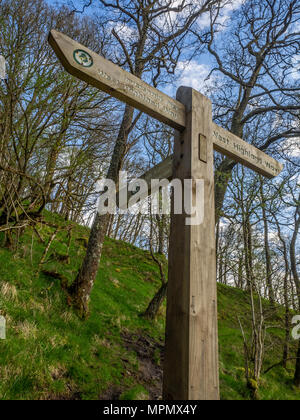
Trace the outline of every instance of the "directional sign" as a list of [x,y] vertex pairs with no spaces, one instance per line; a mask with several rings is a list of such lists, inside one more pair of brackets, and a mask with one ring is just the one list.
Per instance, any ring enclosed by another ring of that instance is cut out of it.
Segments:
[[[161,92],[135,76],[97,54],[86,47],[78,43],[62,33],[52,30],[49,36],[49,42],[66,70],[71,74],[122,101],[144,112],[158,120],[180,131],[186,129],[186,110],[183,104]],[[272,178],[280,174],[283,168],[281,164],[274,159],[258,149],[217,125],[212,123],[214,149],[268,178]]]
[[[152,179],[178,179],[183,183],[187,180],[203,180],[203,201],[204,223],[186,224],[186,212],[177,214],[172,207],[169,259],[169,266],[163,389],[163,398],[167,400],[219,400],[217,304],[216,261],[214,181],[214,150],[219,152],[269,178],[277,176],[282,171],[282,165],[275,160],[231,133],[212,123],[212,105],[208,98],[190,88],[182,87],[177,90],[177,101],[171,98],[66,36],[56,31],[51,31],[49,41],[66,70],[71,74],[84,81],[165,123],[177,130],[174,147],[174,155],[146,173],[142,178],[149,186]],[[187,193],[190,204],[197,201],[197,188],[191,188]]]
[[63,34],[52,29],[49,36],[49,42],[66,70],[71,74],[122,101],[179,130],[183,130],[185,126],[185,115],[184,108],[181,104],[129,73]]
[[[144,195],[141,194],[139,198],[141,200],[145,199],[152,194],[156,194],[160,189],[160,186],[156,189],[151,187],[151,180],[163,180],[167,179],[167,180],[171,181],[173,174],[173,156],[170,156],[159,164],[154,167],[138,178],[147,182],[148,188]],[[130,203],[131,197],[135,195],[135,192],[128,191],[128,184],[125,188],[124,192],[122,188],[119,193],[118,191],[117,198],[117,203],[118,207],[122,210],[127,210]],[[122,192],[127,194],[127,202],[123,204],[125,205],[124,209],[121,203],[120,205],[119,198]]]

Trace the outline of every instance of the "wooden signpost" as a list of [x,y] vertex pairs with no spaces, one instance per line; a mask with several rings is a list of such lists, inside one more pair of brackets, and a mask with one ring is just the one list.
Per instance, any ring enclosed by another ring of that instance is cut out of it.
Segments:
[[[169,255],[169,276],[167,306],[166,340],[163,390],[163,398],[167,400],[219,400],[217,317],[217,297],[215,231],[213,152],[215,150],[269,178],[279,175],[283,168],[279,162],[212,122],[212,108],[210,100],[191,88],[181,87],[177,93],[177,101],[171,98],[61,33],[52,30],[49,36],[49,42],[66,70],[74,76],[142,111],[177,130],[175,138],[174,155],[146,173],[143,177],[150,185],[151,179],[181,179],[204,180],[204,223],[198,226],[186,225],[186,214],[178,215],[172,213]],[[196,188],[191,189],[191,199],[195,202]]]

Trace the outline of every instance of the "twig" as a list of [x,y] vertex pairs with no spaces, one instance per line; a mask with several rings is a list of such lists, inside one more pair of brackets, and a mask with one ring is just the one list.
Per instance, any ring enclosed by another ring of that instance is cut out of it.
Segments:
[[[273,365],[267,369],[264,373],[265,374],[266,374],[272,370],[273,368],[283,365],[285,361],[283,360],[281,361],[280,362]],[[294,358],[289,358],[285,360],[287,361],[297,360],[300,358],[296,357]]]
[[0,228],[0,232],[8,231],[14,229],[21,229],[28,226],[29,224],[29,222],[27,222],[22,225],[8,226],[4,228]]
[[45,262],[47,254],[50,248],[52,243],[57,235],[60,229],[60,227],[58,227],[53,233],[50,238],[42,256],[42,257],[38,266],[37,275],[40,271],[42,266]]

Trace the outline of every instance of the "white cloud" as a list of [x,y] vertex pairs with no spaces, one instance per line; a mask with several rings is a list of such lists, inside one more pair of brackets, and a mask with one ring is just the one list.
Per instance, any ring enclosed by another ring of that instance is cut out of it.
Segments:
[[211,70],[209,66],[205,64],[200,64],[195,61],[185,62],[187,61],[183,61],[178,63],[177,71],[180,74],[178,82],[178,86],[186,86],[191,87],[203,93],[207,92],[214,85],[215,81],[215,77],[211,76],[209,80],[206,80]]
[[200,29],[205,29],[209,27],[210,25],[210,14],[208,13],[206,13],[202,15],[201,16],[198,20],[198,25]]
[[284,143],[284,150],[290,157],[299,158],[300,156],[300,137],[296,138],[286,139]]
[[295,80],[299,80],[300,78],[300,56],[299,54],[294,56],[292,61],[293,65],[293,70],[291,74],[291,77]]
[[244,3],[245,3],[245,0],[233,0],[233,1],[229,3],[225,6],[224,10],[228,13],[237,9]]
[[[167,11],[159,16],[156,20],[156,24],[161,30],[166,31],[170,30],[176,23],[176,21],[183,17],[189,16],[189,15],[192,11],[192,9],[194,6],[192,1],[191,3],[187,4],[183,11],[179,12],[171,11],[167,12]],[[171,8],[175,8],[183,4],[183,0],[172,0],[170,5],[170,0],[161,0],[160,4],[162,5],[160,6],[168,6],[169,10]]]
[[135,30],[127,25],[123,23],[117,23],[113,25],[113,28],[117,34],[121,37],[121,39],[125,41],[129,41],[137,37],[137,34]]
[[[180,12],[170,11],[169,13],[165,13],[159,16],[159,17],[156,21],[157,26],[163,30],[168,30],[179,20],[184,17],[188,17],[192,14],[203,5],[203,2],[193,0],[188,3],[181,0],[172,0],[170,6],[170,0],[161,0],[161,6],[168,4],[169,8],[175,8],[185,3],[184,9]],[[233,11],[238,9],[246,0],[232,0],[223,7],[219,17],[218,23],[223,24],[230,16]],[[198,24],[200,29],[205,29],[210,26],[210,13],[208,12],[201,15],[198,20]]]
[[[246,1],[244,0],[233,0],[233,1],[225,5],[221,12],[217,22],[220,25],[224,25],[231,17],[231,13],[236,10],[240,8],[243,3]],[[205,29],[209,27],[210,25],[210,14],[208,13],[204,13],[198,20],[198,24],[200,29]]]

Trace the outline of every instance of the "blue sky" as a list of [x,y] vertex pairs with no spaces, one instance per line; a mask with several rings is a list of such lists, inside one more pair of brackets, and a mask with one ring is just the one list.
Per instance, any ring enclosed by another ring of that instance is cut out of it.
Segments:
[[[181,85],[190,86],[205,94],[206,89],[210,84],[214,85],[214,75],[209,82],[205,85],[204,81],[210,72],[214,64],[213,60],[209,54],[202,54],[193,60],[188,62],[183,59],[178,64],[178,68],[174,79],[174,83],[170,83],[163,88],[159,88],[171,96],[175,96],[177,88]],[[237,11],[244,0],[234,0],[232,5],[227,7],[221,17],[221,23],[229,23],[232,12]],[[201,19],[202,28],[206,28],[209,23],[207,16],[203,16]],[[60,0],[56,1],[52,0],[47,0],[49,4],[68,4],[68,1],[64,1]],[[82,1],[74,0],[74,5],[80,9],[82,6]],[[92,14],[93,12],[93,8],[88,8],[85,13]],[[222,32],[217,36],[224,38],[225,34]],[[95,4],[97,4],[99,0],[94,0]],[[297,149],[294,153],[298,153]],[[124,36],[126,36],[125,32]]]
[[[191,61],[183,60],[179,61],[177,70],[174,79],[174,83],[171,83],[160,89],[169,95],[174,97],[176,95],[176,91],[179,86],[189,86],[205,94],[207,89],[213,84],[214,80],[213,78],[205,84],[205,80],[210,72],[214,64],[212,58],[209,54],[203,54]],[[232,5],[226,6],[220,20],[223,24],[230,19],[231,13],[239,8],[244,0],[233,0]],[[46,0],[49,4],[54,5],[56,4],[61,5],[69,5],[71,1],[57,0]],[[208,27],[209,21],[208,16],[204,15],[200,20],[201,26],[204,28]],[[73,0],[72,3],[81,11],[85,0]],[[86,14],[93,14],[94,7],[97,8],[97,0],[93,0],[95,6],[88,7],[85,11]]]

